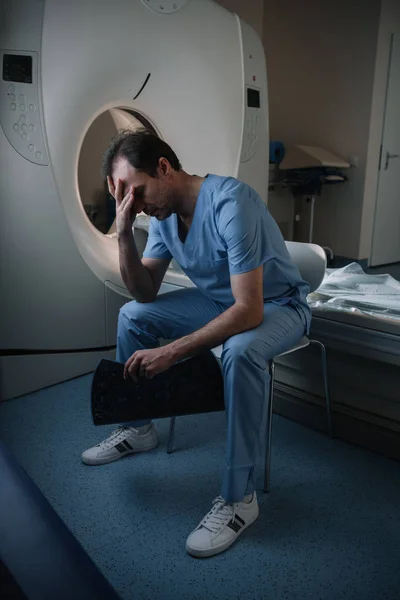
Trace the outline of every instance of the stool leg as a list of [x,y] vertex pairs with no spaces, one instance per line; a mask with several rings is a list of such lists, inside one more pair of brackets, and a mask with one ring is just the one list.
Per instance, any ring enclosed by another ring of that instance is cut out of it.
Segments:
[[173,450],[174,435],[175,425],[175,421],[176,417],[171,417],[170,421],[170,425],[169,436],[167,446],[167,453],[171,453]]
[[333,438],[332,418],[331,414],[330,397],[328,381],[328,375],[327,362],[326,349],[323,343],[317,340],[310,340],[310,344],[316,344],[320,346],[322,355],[322,364],[324,380],[325,393],[326,407],[327,411],[327,415],[328,433],[331,438]]
[[275,364],[272,359],[270,362],[270,383],[269,398],[269,402],[267,410],[267,435],[266,446],[265,469],[264,488],[264,492],[269,492],[270,486],[270,472],[271,452],[272,430],[273,402],[274,389],[275,369]]

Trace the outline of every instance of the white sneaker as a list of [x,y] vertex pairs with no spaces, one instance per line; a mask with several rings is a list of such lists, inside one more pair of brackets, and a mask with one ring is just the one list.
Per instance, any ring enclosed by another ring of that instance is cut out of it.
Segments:
[[[149,429],[146,431],[145,427],[135,428],[131,426],[122,426],[117,428],[106,440],[82,453],[82,461],[88,465],[102,465],[119,459],[129,454],[151,450],[157,447],[158,443],[158,435],[153,423],[151,423]],[[141,430],[145,430],[144,434]]]
[[249,502],[243,501],[239,503],[229,504],[220,496],[213,500],[213,507],[187,539],[186,546],[187,552],[193,556],[198,557],[207,557],[220,553],[229,547],[245,529],[257,519],[259,511],[256,493],[255,491]]

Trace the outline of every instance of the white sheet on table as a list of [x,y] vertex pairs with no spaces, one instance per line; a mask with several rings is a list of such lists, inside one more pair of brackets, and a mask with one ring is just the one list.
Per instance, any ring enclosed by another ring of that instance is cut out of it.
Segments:
[[320,310],[333,310],[363,314],[380,319],[386,319],[400,321],[400,283],[388,274],[376,275],[366,274],[358,263],[352,263],[340,269],[327,269],[324,279],[320,287],[313,293],[309,295],[308,300],[310,307]]

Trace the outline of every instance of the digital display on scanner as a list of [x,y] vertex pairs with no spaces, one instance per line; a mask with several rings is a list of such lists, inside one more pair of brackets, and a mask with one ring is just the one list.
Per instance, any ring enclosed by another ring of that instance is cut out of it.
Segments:
[[3,71],[2,76],[5,81],[28,83],[32,84],[32,56],[21,55],[3,54]]
[[247,88],[247,106],[249,107],[253,107],[260,108],[260,93],[257,89]]

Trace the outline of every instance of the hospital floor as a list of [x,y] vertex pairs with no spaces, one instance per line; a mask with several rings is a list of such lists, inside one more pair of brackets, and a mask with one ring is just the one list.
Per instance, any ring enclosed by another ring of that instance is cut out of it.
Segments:
[[215,413],[177,418],[174,453],[166,454],[169,420],[156,421],[161,445],[149,454],[134,455],[101,467],[88,467],[80,462],[80,452],[108,435],[110,427],[94,427],[88,410],[91,376],[87,375],[0,405],[0,436],[123,599],[150,600],[259,600],[398,600],[400,596],[400,467],[399,463],[327,436],[275,415],[273,432],[272,487],[269,495],[262,492],[262,464],[258,470],[259,519],[238,538],[236,544],[220,555],[205,559],[192,558],[185,551],[186,537],[211,507],[212,499],[218,495],[225,447],[225,413]]

